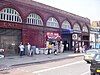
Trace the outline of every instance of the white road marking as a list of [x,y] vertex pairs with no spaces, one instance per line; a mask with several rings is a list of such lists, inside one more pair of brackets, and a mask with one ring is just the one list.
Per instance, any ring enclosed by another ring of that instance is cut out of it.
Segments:
[[44,72],[56,69],[69,66],[80,63],[85,62],[83,61],[79,61],[72,63],[59,66],[51,68],[41,70],[32,72],[34,74],[35,73],[36,74],[37,73]]
[[71,54],[67,56],[73,56],[84,55],[84,53],[80,54]]
[[86,75],[90,73],[90,71],[87,71],[87,72],[80,74],[82,75]]

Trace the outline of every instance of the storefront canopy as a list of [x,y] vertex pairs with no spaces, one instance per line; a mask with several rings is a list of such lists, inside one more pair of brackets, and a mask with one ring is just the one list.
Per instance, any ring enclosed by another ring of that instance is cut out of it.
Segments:
[[73,33],[73,29],[62,29],[61,34],[69,34]]

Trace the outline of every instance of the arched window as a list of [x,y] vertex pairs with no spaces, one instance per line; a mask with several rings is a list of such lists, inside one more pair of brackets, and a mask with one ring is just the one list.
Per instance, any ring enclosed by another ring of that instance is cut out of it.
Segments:
[[82,29],[83,32],[88,32],[88,30],[87,26],[84,25]]
[[76,23],[75,23],[73,27],[73,30],[76,31],[81,31],[80,25]]
[[0,20],[8,21],[15,22],[22,23],[22,20],[19,13],[14,9],[10,8],[5,8],[1,10],[0,13]]
[[61,28],[64,29],[71,29],[71,26],[69,22],[65,20],[62,24]]
[[51,17],[47,20],[47,24],[45,24],[49,27],[59,28],[59,26],[58,22],[55,18]]
[[34,13],[33,13],[29,14],[29,16],[27,18],[27,22],[28,24],[39,25],[43,26],[43,22],[40,16]]

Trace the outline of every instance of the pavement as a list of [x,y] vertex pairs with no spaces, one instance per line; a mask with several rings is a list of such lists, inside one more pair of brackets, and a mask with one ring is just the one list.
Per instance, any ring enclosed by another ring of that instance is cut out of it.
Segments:
[[22,56],[24,57],[16,56],[10,56],[2,58],[0,58],[0,71],[6,70],[11,68],[11,67],[23,65],[30,64],[42,63],[52,61],[64,59],[75,57],[82,56],[84,55],[84,53],[80,53],[68,52],[63,52],[65,53],[60,53],[56,55],[52,54],[48,55],[43,54],[35,55],[34,53],[34,55],[30,57],[31,56]]

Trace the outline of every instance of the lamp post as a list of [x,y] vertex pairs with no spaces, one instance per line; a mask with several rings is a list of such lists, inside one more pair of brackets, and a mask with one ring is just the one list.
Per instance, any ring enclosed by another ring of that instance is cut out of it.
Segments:
[[96,43],[97,37],[96,32],[95,34],[95,47],[96,49],[96,45],[97,41]]

